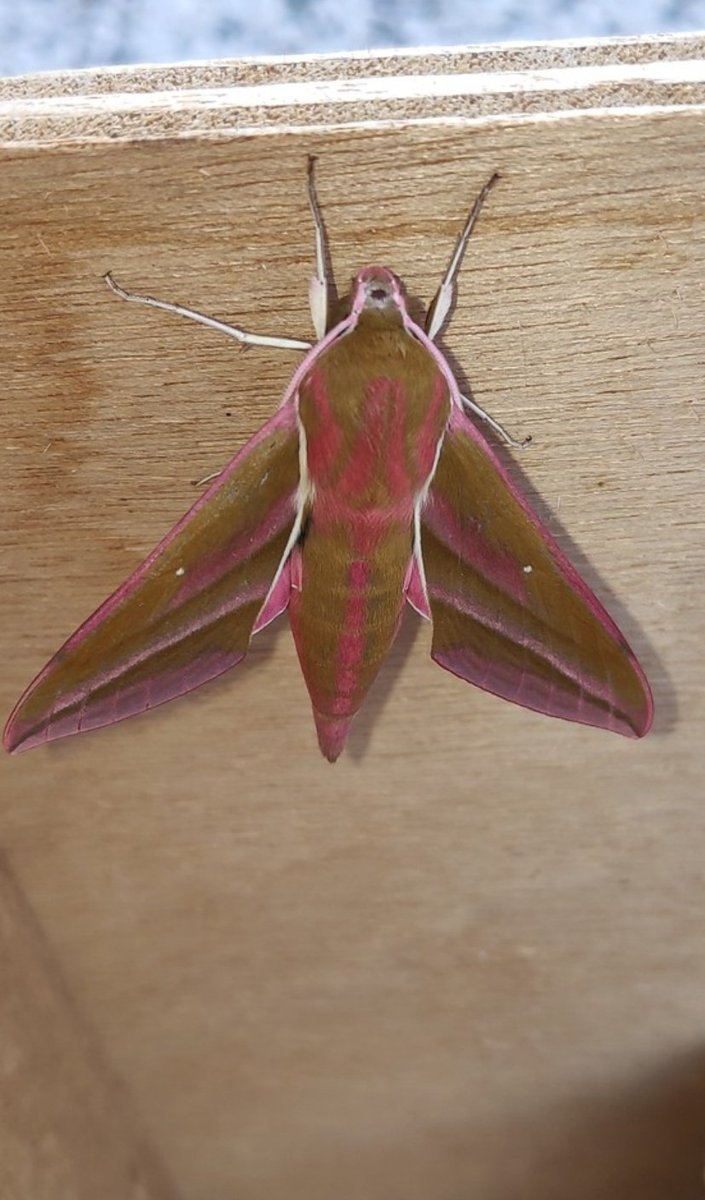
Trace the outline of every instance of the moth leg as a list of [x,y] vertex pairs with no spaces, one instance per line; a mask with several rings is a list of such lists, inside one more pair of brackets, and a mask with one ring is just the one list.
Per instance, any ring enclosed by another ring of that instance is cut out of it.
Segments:
[[314,225],[316,272],[311,279],[309,291],[309,302],[313,326],[319,341],[325,336],[329,323],[329,287],[327,263],[330,258],[323,220],[315,188],[314,168],[316,159],[314,155],[308,158],[308,199]]
[[222,474],[222,467],[221,469],[210,473],[204,477],[194,482],[193,486],[198,488],[203,487]]
[[532,436],[528,435],[522,440],[513,437],[504,426],[497,421],[471,398],[464,395],[459,395],[463,405],[471,412],[487,423],[507,446],[517,449],[526,448],[532,441]]
[[310,342],[297,339],[251,333],[175,303],[159,300],[152,297],[127,291],[118,285],[109,272],[103,277],[111,290],[123,299],[168,311],[195,321],[224,333],[243,344],[289,349],[307,350],[311,348]]
[[426,320],[426,333],[431,340],[435,339],[445,323],[454,302],[456,280],[472,230],[479,216],[484,203],[491,189],[499,178],[499,174],[495,172],[481,190],[475,201],[462,231],[458,239],[445,275],[429,309]]

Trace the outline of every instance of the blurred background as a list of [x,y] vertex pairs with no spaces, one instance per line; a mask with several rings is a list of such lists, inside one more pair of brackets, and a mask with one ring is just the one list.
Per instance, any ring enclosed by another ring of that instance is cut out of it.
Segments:
[[270,54],[297,54],[396,47],[633,34],[700,30],[705,24],[705,0],[582,0],[317,0],[0,0],[0,75],[45,70]]

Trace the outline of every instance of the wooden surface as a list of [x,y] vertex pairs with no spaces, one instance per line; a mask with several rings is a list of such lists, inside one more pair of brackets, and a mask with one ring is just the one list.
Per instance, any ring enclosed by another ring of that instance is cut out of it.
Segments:
[[3,968],[0,1007],[0,1195],[5,1200],[134,1200],[177,1200],[177,1191],[172,1189],[138,1125],[129,1096],[111,1071],[85,1017],[76,1012],[43,935],[5,860],[0,859],[0,962]]
[[[515,109],[444,117],[322,122],[304,105],[298,121],[234,122],[232,95],[219,136],[217,96],[206,132],[181,119],[190,97],[179,90],[155,112],[145,105],[138,139],[134,75],[79,78],[75,93],[97,92],[104,123],[92,141],[94,114],[65,117],[34,99],[27,81],[4,90],[1,207],[3,701],[5,710],[60,642],[127,574],[198,494],[194,481],[219,468],[276,406],[297,355],[237,347],[210,330],[118,302],[100,279],[111,268],[119,282],[263,332],[310,336],[306,295],[313,249],[305,192],[306,154],[319,155],[319,189],[341,285],[363,264],[381,260],[401,273],[413,297],[431,298],[470,200],[495,168],[502,176],[470,247],[446,348],[480,403],[534,444],[514,466],[539,511],[628,635],[655,688],[655,732],[641,744],[527,713],[464,685],[429,661],[429,629],[410,618],[336,768],[321,760],[286,621],[258,636],[249,661],[223,680],[144,718],[2,763],[1,844],[57,964],[75,1015],[84,1019],[184,1200],[314,1200],[601,1199],[696,1200],[705,1141],[703,789],[703,341],[705,254],[703,102],[692,52],[684,83],[638,102],[638,80],[620,107],[610,83],[599,106],[587,84],[582,111],[573,88],[550,120]],[[48,1084],[64,1068],[49,1031],[36,1071]],[[33,1104],[32,1093],[2,1079],[3,1102]],[[663,45],[645,45],[641,61],[663,60]],[[35,1200],[17,1177],[8,1195]],[[120,89],[129,77],[134,115]],[[411,73],[437,69],[419,57]]]

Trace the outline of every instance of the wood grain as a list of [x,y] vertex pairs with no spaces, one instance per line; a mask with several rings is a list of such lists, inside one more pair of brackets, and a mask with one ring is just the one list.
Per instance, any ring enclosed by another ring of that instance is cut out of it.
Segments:
[[0,999],[0,1194],[4,1200],[109,1200],[178,1200],[147,1143],[125,1090],[107,1067],[84,1016],[77,1010],[28,905],[4,859],[0,861],[0,961],[3,967]]
[[[386,262],[424,302],[432,296],[469,203],[493,169],[503,175],[472,242],[445,347],[479,402],[533,444],[513,466],[541,514],[628,636],[653,682],[657,709],[655,733],[639,745],[522,711],[467,687],[430,663],[428,630],[410,618],[336,768],[319,759],[306,695],[285,621],[258,637],[248,663],[202,692],[136,721],[1,763],[3,847],[75,996],[186,1200],[236,1195],[245,1200],[389,1200],[656,1198],[699,1196],[705,1117],[703,1061],[704,609],[702,328],[705,257],[703,101],[692,67],[688,82],[661,88],[594,83],[576,109],[574,88],[547,118],[534,104],[454,116],[450,97],[432,122],[371,106],[325,124],[319,111],[268,110],[259,130],[230,97],[194,120],[184,77],[175,76],[171,107],[134,104],[126,123],[117,75],[78,77],[73,92],[99,92],[103,115],[96,126],[37,103],[30,120],[14,88],[19,125],[1,153],[3,650],[5,708],[79,621],[129,572],[198,494],[193,482],[221,466],[278,402],[297,355],[238,348],[210,330],[118,302],[100,278],[110,268],[123,286],[174,299],[261,332],[310,336],[306,294],[313,249],[305,192],[306,155],[319,155],[319,187],[340,286],[364,263]],[[679,41],[665,59],[698,62],[698,42]],[[169,79],[144,73],[141,90],[168,94]],[[602,61],[635,61],[631,42]],[[419,55],[406,74],[439,70]]]

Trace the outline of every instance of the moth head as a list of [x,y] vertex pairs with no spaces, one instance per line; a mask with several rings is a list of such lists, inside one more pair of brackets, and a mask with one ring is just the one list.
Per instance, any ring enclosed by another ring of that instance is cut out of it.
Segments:
[[369,266],[360,271],[353,281],[352,312],[358,314],[364,311],[372,313],[390,314],[405,309],[401,283],[397,276],[387,268],[378,266]]

